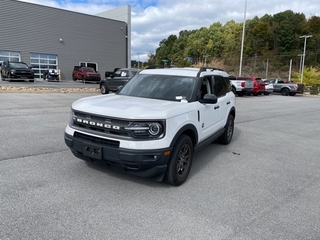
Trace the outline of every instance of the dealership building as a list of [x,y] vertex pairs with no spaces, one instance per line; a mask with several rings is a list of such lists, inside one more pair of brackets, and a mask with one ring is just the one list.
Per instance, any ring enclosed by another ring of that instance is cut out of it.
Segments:
[[0,0],[0,18],[1,22],[0,47],[0,63],[4,61],[22,61],[28,64],[34,70],[36,79],[41,79],[45,70],[52,69],[59,69],[61,80],[71,80],[74,66],[92,66],[104,76],[104,71],[110,71],[117,67],[129,67],[131,64],[131,6],[127,5],[95,15],[90,15],[41,5],[14,0]]

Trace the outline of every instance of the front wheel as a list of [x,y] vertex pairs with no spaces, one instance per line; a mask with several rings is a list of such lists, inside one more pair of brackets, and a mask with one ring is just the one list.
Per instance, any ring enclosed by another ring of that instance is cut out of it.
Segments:
[[178,186],[185,182],[189,174],[191,168],[193,157],[193,145],[191,140],[189,136],[183,134],[179,138],[176,143],[173,149],[171,157],[168,164],[165,179],[168,183],[174,186]]
[[228,117],[225,127],[224,133],[218,138],[218,142],[222,144],[226,145],[230,143],[233,136],[234,128],[234,116],[230,114]]
[[108,94],[109,92],[109,88],[105,85],[107,84],[101,84],[100,88],[101,94]]
[[77,79],[73,73],[72,78],[72,80],[74,81],[78,80]]

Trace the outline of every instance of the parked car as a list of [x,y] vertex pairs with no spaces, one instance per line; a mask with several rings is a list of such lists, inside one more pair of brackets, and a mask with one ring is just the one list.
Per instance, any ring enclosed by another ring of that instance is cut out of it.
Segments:
[[253,80],[254,85],[252,90],[251,93],[255,96],[263,94],[265,91],[265,84],[262,80],[261,78],[253,76],[241,76],[236,78],[238,79],[236,80],[244,80],[249,79]]
[[273,83],[268,80],[269,79],[265,79],[263,80],[265,84],[265,90],[264,95],[268,95],[274,91],[274,87]]
[[267,80],[274,85],[274,92],[281,93],[281,95],[286,96],[290,95],[291,96],[295,96],[297,92],[298,93],[303,93],[303,84],[299,84],[292,82],[286,82],[280,78],[271,78]]
[[99,72],[97,71],[92,67],[86,67],[78,66],[74,66],[74,69],[72,74],[72,78],[74,81],[81,80],[84,82],[86,81],[95,82],[100,82],[101,78],[101,76]]
[[245,79],[237,80],[236,76],[234,76],[230,75],[229,77],[231,85],[232,85],[232,90],[235,95],[237,94],[239,96],[247,95],[247,94],[252,92],[253,88],[254,85],[253,80],[249,79]]
[[101,80],[100,85],[100,90],[102,94],[108,94],[110,91],[115,92],[118,90],[118,87],[123,86],[138,72],[138,69],[134,68],[120,68],[118,69],[117,69],[112,73],[109,74],[109,77],[106,77]]
[[55,69],[50,69],[45,71],[44,71],[43,75],[43,79],[49,81],[59,81],[59,75],[57,70]]
[[236,115],[236,101],[235,96],[231,91],[229,76],[225,71],[212,68],[164,68],[162,69],[146,69],[139,72],[118,92],[114,94],[87,97],[74,102],[71,107],[71,115],[66,127],[64,138],[66,144],[77,158],[91,163],[98,162],[105,164],[109,167],[122,172],[142,177],[148,177],[177,186],[185,182],[191,169],[194,153],[201,150],[206,146],[210,146],[215,140],[225,145],[231,142],[234,130],[234,123]]
[[9,81],[19,79],[28,79],[30,83],[31,82],[34,82],[34,73],[31,67],[29,67],[26,63],[22,62],[18,62],[4,61],[1,66],[1,76],[2,80],[7,80]]

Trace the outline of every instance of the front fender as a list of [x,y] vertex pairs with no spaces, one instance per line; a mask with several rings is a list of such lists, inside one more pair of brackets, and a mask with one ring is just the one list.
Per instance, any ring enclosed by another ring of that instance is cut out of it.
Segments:
[[191,124],[186,124],[188,125],[183,126],[175,135],[171,142],[170,147],[174,147],[179,137],[183,134],[184,134],[188,135],[191,139],[193,143],[193,147],[194,146],[198,143],[198,132],[195,126]]

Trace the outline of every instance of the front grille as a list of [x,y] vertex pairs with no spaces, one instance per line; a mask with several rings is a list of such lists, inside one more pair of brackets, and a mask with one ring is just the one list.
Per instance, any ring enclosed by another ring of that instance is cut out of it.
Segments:
[[78,112],[74,112],[73,120],[72,125],[80,129],[85,129],[96,132],[101,134],[101,133],[105,134],[112,135],[127,137],[131,137],[131,135],[129,131],[124,128],[128,126],[128,122],[123,120],[113,119],[108,118],[99,116],[89,115],[84,113]]
[[75,131],[74,138],[85,141],[92,143],[97,144],[114,148],[119,148],[120,143],[119,141],[111,140],[106,139],[92,136],[83,134]]
[[30,71],[16,70],[15,74],[18,76],[32,76],[32,73]]

